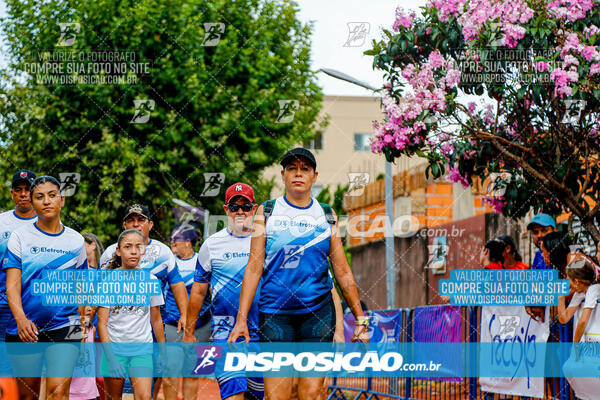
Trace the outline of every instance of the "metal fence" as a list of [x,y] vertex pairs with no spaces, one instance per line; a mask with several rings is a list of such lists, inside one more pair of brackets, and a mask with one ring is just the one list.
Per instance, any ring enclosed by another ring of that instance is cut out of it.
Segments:
[[[488,393],[481,391],[477,377],[467,377],[458,382],[452,382],[442,379],[422,379],[413,377],[397,378],[375,377],[334,377],[328,379],[328,400],[375,399],[428,400],[432,399],[453,400],[530,400],[526,397]],[[481,307],[461,307],[461,340],[470,343],[475,343],[479,341],[479,330],[481,314]],[[545,400],[574,400],[575,398],[565,378],[545,378]],[[550,324],[550,331],[549,342],[570,342],[572,338],[572,324],[560,324],[553,318]],[[402,328],[399,342],[413,342],[414,334],[414,310],[402,309]],[[465,358],[466,363],[478,363],[478,354],[468,354]],[[562,365],[568,358],[569,354],[561,353],[558,357],[558,365]],[[433,307],[448,307],[446,306],[429,306]]]

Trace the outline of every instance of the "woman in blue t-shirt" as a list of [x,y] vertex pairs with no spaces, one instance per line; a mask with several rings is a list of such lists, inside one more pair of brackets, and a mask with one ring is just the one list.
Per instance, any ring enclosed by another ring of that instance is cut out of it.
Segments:
[[[356,326],[353,337],[354,341],[368,341],[368,320],[363,313],[354,279],[345,255],[336,219],[330,207],[319,204],[311,195],[311,188],[317,177],[315,157],[308,149],[296,148],[286,153],[281,162],[283,169],[281,173],[286,191],[285,195],[258,208],[254,223],[250,253],[242,284],[239,309],[236,324],[229,338],[229,342],[235,342],[240,337],[250,340],[247,323],[249,309],[260,281],[261,287],[259,301],[259,333],[261,342],[332,342],[335,330],[335,312],[331,296],[332,282],[329,273],[329,263],[331,262],[333,273],[356,320]],[[293,378],[264,377],[265,398],[288,398],[292,395]],[[299,398],[317,398],[322,389],[324,377],[301,377],[298,384]]]
[[36,281],[48,280],[45,274],[49,271],[87,268],[87,260],[83,237],[77,232],[61,224],[60,214],[65,201],[60,191],[60,184],[54,177],[42,176],[34,180],[30,189],[32,204],[38,216],[36,223],[25,225],[13,231],[8,242],[6,263],[4,265],[7,275],[7,300],[13,315],[7,329],[6,342],[22,343],[56,343],[43,348],[34,346],[26,347],[11,345],[8,349],[15,376],[21,376],[25,373],[31,377],[18,379],[19,391],[22,399],[38,398],[42,365],[45,360],[47,374],[46,385],[46,398],[68,399],[72,373],[78,356],[79,346],[73,344],[81,342],[80,314],[76,305],[64,304],[48,305],[48,298],[34,292]]

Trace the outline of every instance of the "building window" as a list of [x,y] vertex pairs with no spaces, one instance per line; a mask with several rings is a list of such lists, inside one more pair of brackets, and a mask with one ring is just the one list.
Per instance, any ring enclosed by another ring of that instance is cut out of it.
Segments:
[[354,151],[357,152],[369,152],[371,151],[370,140],[372,136],[372,134],[368,133],[355,133],[354,136]]
[[323,148],[323,142],[322,133],[318,133],[314,138],[304,142],[303,145],[306,148],[310,150],[322,150]]

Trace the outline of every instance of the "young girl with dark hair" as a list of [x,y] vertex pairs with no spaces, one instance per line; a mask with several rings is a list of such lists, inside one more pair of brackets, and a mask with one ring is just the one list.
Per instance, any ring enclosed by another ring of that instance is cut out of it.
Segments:
[[[147,400],[151,399],[153,367],[153,343],[152,332],[156,336],[157,342],[165,343],[164,330],[159,307],[165,303],[162,295],[151,296],[149,306],[125,306],[115,305],[108,307],[102,306],[98,307],[98,328],[101,342],[105,343],[101,366],[102,374],[105,378],[105,386],[107,398],[112,399],[121,399],[126,373],[129,377],[133,388],[135,399],[140,400]],[[123,231],[118,239],[115,253],[107,268],[112,269],[123,269],[127,270],[136,269],[145,250],[144,237],[142,233],[134,229]]]

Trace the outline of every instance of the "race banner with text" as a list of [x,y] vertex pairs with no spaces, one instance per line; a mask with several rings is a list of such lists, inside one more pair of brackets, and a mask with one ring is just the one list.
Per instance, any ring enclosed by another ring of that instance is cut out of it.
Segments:
[[[549,309],[546,308],[545,318],[543,323],[536,321],[529,316],[523,306],[490,306],[482,307],[481,316],[480,341],[482,345],[486,343],[491,343],[487,349],[482,348],[480,352],[480,376],[479,381],[482,391],[487,392],[544,398],[544,378],[536,373],[524,374],[516,372],[524,368],[527,373],[534,365],[543,366],[545,362],[545,347],[538,344],[546,343],[549,336]],[[503,376],[494,372],[499,370],[510,373]],[[512,368],[514,372],[506,370]]]

